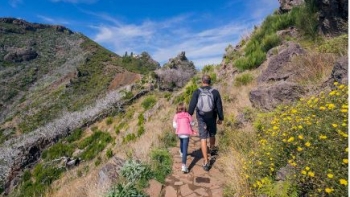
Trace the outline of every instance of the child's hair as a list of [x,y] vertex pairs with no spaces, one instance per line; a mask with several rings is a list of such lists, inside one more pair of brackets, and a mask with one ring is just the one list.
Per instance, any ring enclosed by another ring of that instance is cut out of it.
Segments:
[[187,112],[187,110],[184,104],[185,103],[179,103],[176,109],[176,113],[185,112]]

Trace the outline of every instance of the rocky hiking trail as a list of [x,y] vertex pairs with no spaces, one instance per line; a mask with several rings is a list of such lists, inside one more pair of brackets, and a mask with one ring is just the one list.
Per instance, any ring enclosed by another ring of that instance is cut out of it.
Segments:
[[220,171],[219,167],[216,161],[219,155],[210,156],[211,167],[209,171],[205,171],[202,167],[203,160],[201,151],[200,146],[200,140],[198,136],[192,136],[189,143],[188,153],[187,160],[187,165],[189,169],[189,173],[185,174],[181,171],[181,158],[179,152],[179,141],[177,147],[170,148],[170,152],[173,158],[172,172],[166,179],[163,185],[155,181],[150,181],[150,186],[147,192],[151,197],[156,197],[160,196],[165,197],[222,197],[223,193],[224,179],[225,181],[224,173]]

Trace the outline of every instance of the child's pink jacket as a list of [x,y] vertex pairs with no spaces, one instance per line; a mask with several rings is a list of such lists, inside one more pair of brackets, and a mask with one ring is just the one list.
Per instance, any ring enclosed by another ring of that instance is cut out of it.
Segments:
[[186,112],[179,112],[181,113],[176,113],[173,119],[173,125],[175,129],[176,127],[176,134],[179,135],[190,135],[192,134],[192,130],[191,126],[193,123],[192,118],[190,114]]

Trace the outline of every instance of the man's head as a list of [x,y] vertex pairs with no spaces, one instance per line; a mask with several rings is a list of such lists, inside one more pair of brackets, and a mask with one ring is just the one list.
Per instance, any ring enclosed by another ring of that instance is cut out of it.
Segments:
[[202,77],[202,81],[203,85],[210,85],[211,83],[211,79],[209,75],[203,75]]

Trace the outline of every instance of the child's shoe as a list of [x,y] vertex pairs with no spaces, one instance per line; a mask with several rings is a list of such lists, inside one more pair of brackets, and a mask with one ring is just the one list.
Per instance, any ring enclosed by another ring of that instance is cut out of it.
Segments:
[[189,172],[188,168],[184,165],[182,167],[182,172],[184,173],[188,173]]

